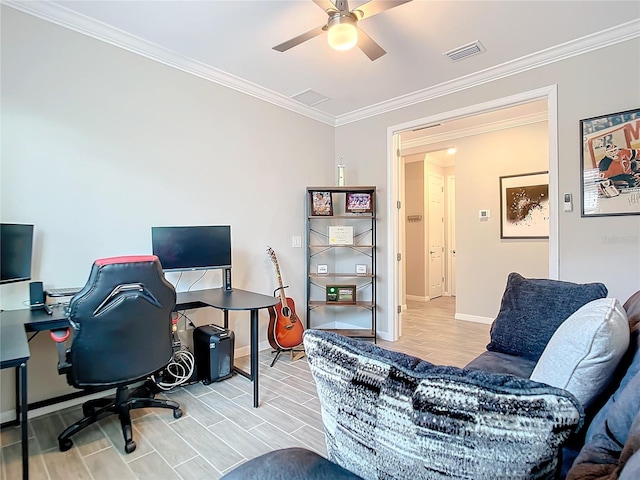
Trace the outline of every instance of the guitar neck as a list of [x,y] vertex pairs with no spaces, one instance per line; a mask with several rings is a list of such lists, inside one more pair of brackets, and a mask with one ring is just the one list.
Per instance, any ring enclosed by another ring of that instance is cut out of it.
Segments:
[[284,288],[281,276],[279,266],[277,261],[274,261],[279,285],[279,293],[281,304],[283,307],[287,306],[286,298],[284,290]]

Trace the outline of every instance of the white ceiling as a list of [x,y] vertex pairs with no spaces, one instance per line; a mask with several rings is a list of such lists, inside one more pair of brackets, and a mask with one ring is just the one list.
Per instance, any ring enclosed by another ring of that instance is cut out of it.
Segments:
[[[332,125],[340,125],[485,81],[497,78],[620,41],[640,36],[640,4],[638,0],[616,1],[545,1],[541,0],[461,1],[415,0],[359,22],[359,26],[388,53],[372,63],[359,49],[343,52],[331,50],[323,34],[282,53],[271,49],[276,45],[325,23],[328,16],[311,0],[141,1],[27,1],[3,0],[4,4],[239,90]],[[454,63],[443,53],[477,40],[481,42],[487,51]],[[290,97],[310,89],[330,99],[312,107],[295,101]],[[351,9],[366,2],[353,0],[349,4]],[[611,68],[611,65],[594,65],[594,68]]]

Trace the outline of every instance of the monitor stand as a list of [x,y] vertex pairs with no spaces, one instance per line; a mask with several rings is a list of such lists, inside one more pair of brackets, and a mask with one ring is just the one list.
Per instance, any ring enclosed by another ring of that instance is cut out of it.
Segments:
[[231,272],[231,268],[225,268],[224,271],[224,290],[229,292],[232,291]]

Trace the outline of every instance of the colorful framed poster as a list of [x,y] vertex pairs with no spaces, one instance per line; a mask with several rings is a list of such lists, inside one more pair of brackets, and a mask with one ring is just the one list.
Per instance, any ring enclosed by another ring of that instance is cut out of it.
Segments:
[[631,215],[640,215],[640,109],[636,109],[580,120],[580,128],[582,140],[581,157],[581,217],[602,216]]

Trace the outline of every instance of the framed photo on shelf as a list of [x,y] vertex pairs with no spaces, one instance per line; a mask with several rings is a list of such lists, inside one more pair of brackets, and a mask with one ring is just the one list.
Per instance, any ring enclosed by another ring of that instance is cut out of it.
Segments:
[[326,303],[351,304],[356,304],[356,285],[326,285]]
[[354,231],[353,226],[328,226],[328,241],[329,245],[354,245]]
[[326,264],[317,264],[317,274],[328,274],[328,265]]
[[373,193],[347,192],[345,196],[345,213],[373,213]]
[[356,264],[356,271],[355,273],[359,275],[366,275],[367,273],[367,265],[365,264]]
[[581,217],[601,216],[640,215],[640,140],[637,133],[640,128],[640,108],[580,120],[580,131],[582,140],[581,153]]
[[537,172],[528,174],[505,176],[500,176],[500,239],[535,238],[549,238],[549,177],[548,172]]
[[333,212],[332,193],[327,191],[310,191],[311,216],[332,216]]

